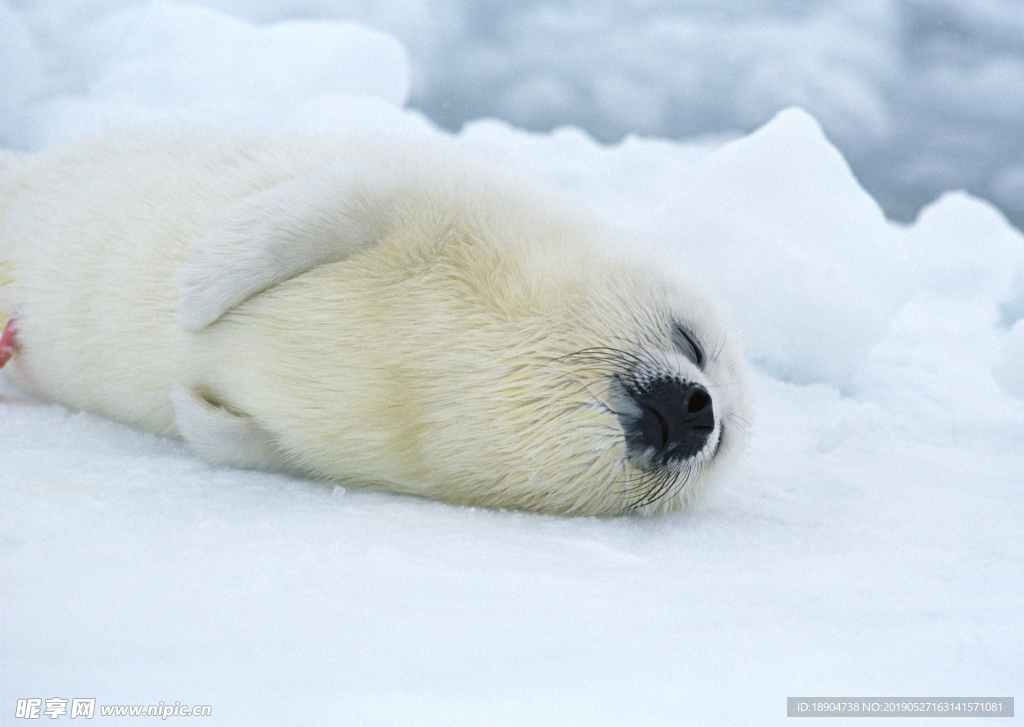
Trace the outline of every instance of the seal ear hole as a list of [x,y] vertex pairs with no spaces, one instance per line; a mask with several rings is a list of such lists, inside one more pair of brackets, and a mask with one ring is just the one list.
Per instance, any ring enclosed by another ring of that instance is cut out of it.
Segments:
[[705,353],[703,348],[695,335],[688,328],[681,324],[677,323],[672,326],[672,340],[674,345],[689,359],[699,368],[703,369],[705,358]]

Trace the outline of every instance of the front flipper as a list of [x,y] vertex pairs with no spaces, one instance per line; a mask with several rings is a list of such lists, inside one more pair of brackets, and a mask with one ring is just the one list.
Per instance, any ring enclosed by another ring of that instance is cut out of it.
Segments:
[[287,468],[281,451],[271,434],[264,430],[251,417],[233,413],[208,401],[195,392],[183,387],[174,387],[169,394],[175,411],[175,423],[180,434],[198,454],[213,464],[226,465],[249,469],[280,470]]
[[178,319],[183,328],[194,333],[210,325],[236,305],[278,283],[322,265],[344,259],[376,242],[402,207],[396,199],[413,184],[409,168],[353,162],[348,165],[337,164],[286,181],[244,199],[228,211],[223,220],[201,237],[178,278],[181,295]]

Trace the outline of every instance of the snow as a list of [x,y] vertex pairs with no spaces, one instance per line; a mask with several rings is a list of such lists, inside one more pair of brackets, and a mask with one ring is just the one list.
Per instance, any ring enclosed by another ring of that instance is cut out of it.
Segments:
[[[210,704],[208,724],[569,725],[782,724],[788,696],[1013,696],[1024,680],[1024,236],[992,205],[962,192],[945,193],[908,225],[888,221],[814,115],[792,107],[749,135],[685,142],[632,136],[606,146],[573,127],[537,134],[495,119],[470,122],[453,139],[544,177],[706,280],[731,307],[753,366],[756,405],[748,454],[728,479],[695,511],[653,520],[549,517],[472,509],[203,464],[184,445],[27,397],[0,374],[0,710],[9,715],[19,698],[95,697],[98,704]],[[74,3],[0,4],[0,110],[8,143],[35,148],[122,123],[203,124],[325,132],[382,131],[411,139],[450,134],[405,104],[419,71],[395,38],[352,23],[301,18],[316,3],[254,3],[247,18],[200,6],[84,0]],[[565,93],[550,82],[522,92],[509,104],[529,115],[528,98]],[[985,27],[1000,4],[992,0],[963,17]],[[1011,94],[1003,71],[990,77],[993,94]],[[870,43],[860,56],[884,62]]]

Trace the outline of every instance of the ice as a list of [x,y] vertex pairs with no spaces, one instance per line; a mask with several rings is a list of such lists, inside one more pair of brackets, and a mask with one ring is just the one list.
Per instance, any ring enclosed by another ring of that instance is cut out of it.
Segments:
[[[507,121],[476,119],[454,135],[406,104],[440,64],[459,65],[452,87],[471,75],[505,79],[508,55],[471,43],[446,60],[453,39],[488,34],[486,6],[412,2],[355,3],[347,10],[401,35],[425,28],[406,53],[393,36],[338,20],[343,11],[327,1],[184,4],[84,1],[0,3],[0,143],[18,149],[69,141],[102,127],[154,122],[324,133],[379,133],[412,140],[441,137],[541,177],[643,240],[673,268],[705,281],[732,311],[754,371],[750,450],[730,477],[694,511],[653,520],[550,517],[466,508],[263,473],[209,467],[180,443],[24,396],[0,372],[0,708],[9,718],[18,698],[96,698],[99,704],[210,704],[209,725],[572,725],[784,724],[787,696],[1013,696],[1024,680],[1024,537],[1024,236],[993,205],[961,191],[941,195],[907,225],[888,221],[839,148],[861,137],[868,146],[891,133],[892,113],[869,79],[889,76],[895,62],[883,40],[901,26],[889,3],[853,3],[853,16],[792,11],[776,21],[690,8],[700,22],[654,22],[662,42],[633,57],[633,37],[650,38],[642,22],[594,39],[622,38],[593,69],[560,45],[507,90],[508,117],[524,125],[546,110],[593,104],[593,114],[659,132],[679,99],[652,74],[647,85],[625,83],[633,68],[708,40],[707,57],[688,60],[695,84],[745,41],[785,52],[757,74],[725,77],[720,88],[750,91],[708,99],[704,114],[734,119],[733,100],[757,130],[681,141],[631,135],[609,145],[573,126],[535,133]],[[980,111],[1008,129],[1016,112],[1013,52],[1024,24],[1012,3],[904,3],[904,14],[944,19],[1007,49],[1004,66],[976,65],[975,73],[991,73],[991,103]],[[616,29],[624,4],[591,13],[529,4],[507,10],[545,23],[539,47],[557,25]],[[956,102],[958,75],[922,79],[937,109]],[[1020,162],[1008,158],[996,185],[1006,200],[1020,187]],[[955,165],[940,154],[916,167],[956,182]],[[508,30],[510,40],[529,41],[526,21]],[[760,56],[753,49],[740,60],[752,73]],[[779,97],[804,105],[776,113]]]

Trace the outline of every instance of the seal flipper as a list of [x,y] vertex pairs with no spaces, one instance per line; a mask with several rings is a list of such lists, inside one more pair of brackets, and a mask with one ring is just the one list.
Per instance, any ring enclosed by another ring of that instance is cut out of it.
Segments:
[[179,386],[170,390],[170,398],[175,411],[175,423],[180,434],[198,454],[213,464],[233,466],[248,469],[258,469],[280,471],[286,468],[280,449],[271,434],[259,426],[251,417],[233,413],[221,407],[215,406],[195,392]]
[[178,277],[181,294],[178,322],[186,330],[195,332],[207,327],[236,305],[276,284],[324,264],[341,260],[372,244],[378,237],[385,220],[379,213],[380,207],[367,203],[391,195],[402,183],[398,175],[354,165],[326,167],[313,173],[293,178],[243,199],[227,212],[224,219],[201,237]]

